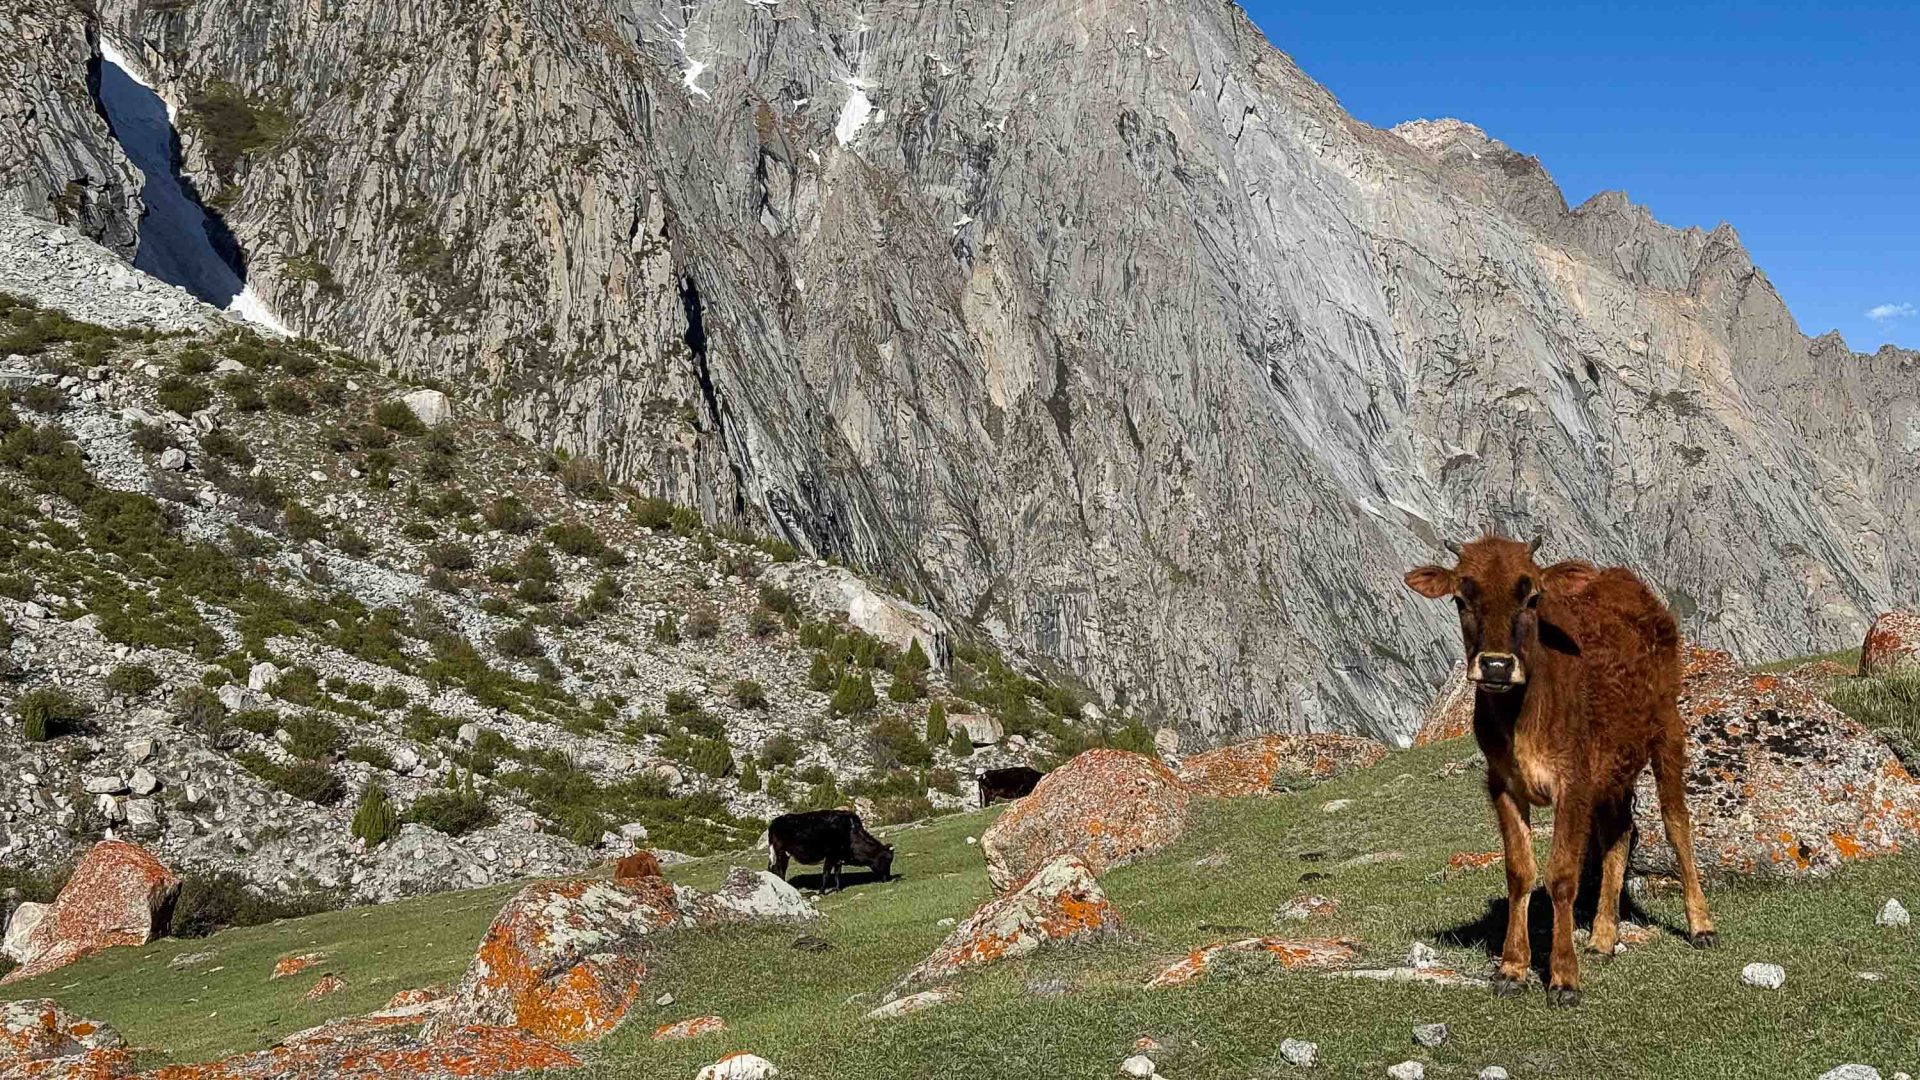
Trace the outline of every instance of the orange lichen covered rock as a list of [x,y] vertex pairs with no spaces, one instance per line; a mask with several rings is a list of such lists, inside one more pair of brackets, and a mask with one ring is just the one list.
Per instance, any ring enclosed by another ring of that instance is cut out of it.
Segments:
[[[1790,674],[1757,674],[1743,670],[1724,653],[1693,649],[1686,654],[1680,709],[1689,729],[1687,795],[1702,872],[1791,878],[1825,873],[1847,862],[1889,853],[1920,840],[1920,786],[1881,739],[1824,701],[1808,684]],[[1635,803],[1640,840],[1633,863],[1642,872],[1671,875],[1678,873],[1665,839],[1650,771],[1641,777]]]
[[646,973],[638,948],[647,935],[692,922],[682,912],[673,886],[660,877],[629,883],[593,880],[538,882],[523,889],[497,914],[444,1015],[430,1026],[437,1031],[472,1025],[517,1027],[547,1041],[566,1046],[604,1036],[624,1018]]
[[1337,899],[1319,894],[1303,894],[1288,901],[1275,911],[1274,920],[1280,923],[1302,921],[1330,917],[1338,911],[1340,906]]
[[677,1041],[693,1039],[709,1033],[725,1030],[727,1025],[722,1017],[712,1015],[690,1018],[658,1027],[653,1035],[654,1041]]
[[1385,756],[1387,747],[1370,739],[1341,734],[1273,734],[1230,745],[1184,759],[1178,776],[1196,793],[1222,798],[1269,794],[1291,782],[1322,781],[1376,764]]
[[1413,745],[1419,746],[1471,735],[1476,692],[1466,678],[1466,663],[1462,660],[1457,662],[1423,714],[1413,740]]
[[1882,675],[1903,669],[1920,668],[1920,614],[1901,611],[1882,613],[1875,619],[1863,643],[1859,671],[1863,675]]
[[1076,854],[1094,875],[1173,843],[1186,829],[1191,796],[1186,786],[1164,765],[1146,756],[1114,749],[1096,749],[1082,753],[1044,777],[1030,794],[1001,815],[981,838],[990,878],[997,892],[1012,889],[1059,855]]
[[24,940],[15,945],[22,966],[0,979],[0,986],[44,974],[108,947],[145,944],[155,935],[155,917],[169,910],[180,886],[180,879],[138,844],[109,839],[96,844],[79,862],[65,887]]
[[1502,861],[1504,855],[1500,850],[1480,852],[1454,852],[1448,856],[1446,870],[1451,874],[1469,871],[1484,870]]
[[1273,956],[1283,968],[1290,970],[1309,970],[1341,967],[1350,964],[1358,956],[1353,942],[1345,939],[1310,938],[1256,937],[1238,940],[1219,942],[1202,947],[1160,972],[1147,983],[1148,988],[1156,989],[1186,985],[1200,978],[1224,957],[1235,955]]
[[447,995],[443,988],[435,986],[402,990],[393,995],[386,1006],[386,1010],[414,1009],[444,1000]]
[[317,1001],[321,999],[346,988],[347,984],[345,980],[336,975],[329,973],[323,975],[308,991],[303,997],[308,1001]]
[[106,1025],[77,1017],[52,1000],[36,999],[0,1003],[0,1076],[8,1080],[49,1077],[112,1077],[127,1066],[127,1058],[121,1038]]
[[317,965],[327,958],[327,953],[315,952],[280,958],[276,963],[269,978],[276,979],[292,976]]
[[140,1080],[377,1080],[384,1077],[403,1077],[409,1080],[476,1080],[530,1071],[577,1067],[581,1062],[574,1055],[521,1031],[497,1027],[474,1026],[449,1030],[429,1039],[418,1038],[404,1025],[368,1025],[356,1019],[333,1023],[291,1036],[269,1049],[198,1065],[166,1066],[141,1075]]
[[908,986],[944,980],[964,970],[1032,952],[1047,944],[1088,940],[1117,930],[1120,918],[1085,862],[1075,855],[1058,856],[1016,888],[990,900],[960,924],[930,956],[901,979],[894,992],[895,997]]

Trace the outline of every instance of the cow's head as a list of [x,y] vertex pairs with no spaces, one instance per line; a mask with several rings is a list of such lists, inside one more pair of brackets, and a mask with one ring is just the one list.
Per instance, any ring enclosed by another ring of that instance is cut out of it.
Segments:
[[881,880],[891,879],[891,866],[894,856],[894,850],[891,846],[881,842],[862,827],[855,830],[850,850],[851,861],[872,868]]
[[1467,677],[1483,692],[1504,693],[1524,687],[1541,646],[1578,654],[1578,646],[1559,628],[1541,617],[1540,605],[1544,596],[1576,593],[1592,582],[1597,569],[1583,560],[1567,560],[1542,569],[1533,559],[1541,540],[1525,543],[1490,535],[1463,546],[1448,543],[1459,559],[1453,570],[1432,564],[1415,568],[1404,576],[1408,587],[1431,600],[1452,596],[1458,610],[1468,662]]

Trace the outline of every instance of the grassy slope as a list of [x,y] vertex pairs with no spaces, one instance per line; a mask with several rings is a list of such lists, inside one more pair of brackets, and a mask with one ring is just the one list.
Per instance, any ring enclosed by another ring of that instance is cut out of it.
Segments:
[[[736,929],[683,937],[663,947],[635,1020],[604,1043],[588,1075],[684,1078],[729,1050],[754,1050],[797,1078],[1108,1077],[1137,1037],[1150,1034],[1167,1048],[1156,1060],[1170,1080],[1289,1076],[1276,1051],[1285,1036],[1309,1038],[1322,1045],[1322,1075],[1375,1076],[1409,1056],[1428,1061],[1430,1077],[1470,1077],[1492,1062],[1522,1077],[1811,1077],[1844,1060],[1911,1070],[1920,1060],[1920,973],[1914,932],[1875,928],[1873,914],[1888,895],[1920,903],[1920,861],[1908,855],[1859,866],[1830,881],[1773,887],[1720,885],[1709,890],[1726,947],[1698,954],[1672,933],[1609,963],[1586,958],[1588,1000],[1578,1011],[1550,1010],[1538,992],[1514,1001],[1471,990],[1446,991],[1280,973],[1251,965],[1183,989],[1143,992],[1139,983],[1187,949],[1224,936],[1271,932],[1271,909],[1304,890],[1338,897],[1343,909],[1313,931],[1360,938],[1370,956],[1391,962],[1415,939],[1473,938],[1503,882],[1498,868],[1428,881],[1450,852],[1496,846],[1475,774],[1437,780],[1435,769],[1472,751],[1460,741],[1394,755],[1378,768],[1299,796],[1208,805],[1177,848],[1103,879],[1131,930],[1126,941],[1099,949],[1055,951],[966,979],[964,1002],[882,1025],[861,1020],[888,983],[941,940],[940,918],[963,916],[988,893],[978,849],[963,842],[992,816],[976,813],[894,833],[902,880],[825,898],[827,953],[795,951],[792,929]],[[367,1008],[406,984],[454,980],[503,891],[491,889],[112,953],[13,989],[19,996],[49,993],[179,1061],[255,1044],[328,1015]],[[270,984],[265,974],[277,954],[328,948],[353,990],[312,1006],[297,999],[314,974]],[[648,1038],[655,1024],[708,1012],[724,1015],[732,1030],[688,1044],[657,1046]],[[1788,987],[1775,994],[1743,987],[1738,971],[1753,959],[1784,964]],[[748,852],[678,868],[679,880],[711,886],[731,861],[753,866],[759,857]],[[1414,1047],[1409,1026],[1438,1020],[1452,1025],[1453,1040],[1435,1052]],[[168,957],[211,946],[220,972],[172,971]],[[1037,978],[1067,978],[1076,990],[1063,998],[1035,998],[1024,987]],[[1651,901],[1651,919],[1671,930],[1682,917],[1677,897]],[[1342,869],[1344,859],[1384,851],[1406,858]],[[1444,949],[1476,971],[1484,954],[1472,944]],[[1228,857],[1223,867],[1192,865],[1216,851]],[[1335,797],[1355,800],[1337,814],[1319,808]],[[651,1003],[665,989],[677,1000],[665,1009]],[[1333,875],[1303,886],[1304,872]]]

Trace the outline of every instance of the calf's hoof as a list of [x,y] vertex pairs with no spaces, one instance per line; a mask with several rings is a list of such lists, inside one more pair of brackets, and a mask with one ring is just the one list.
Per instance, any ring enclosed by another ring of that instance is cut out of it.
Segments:
[[1581,1001],[1581,992],[1578,988],[1564,987],[1549,987],[1547,991],[1547,999],[1550,1004],[1561,1007],[1576,1007]]
[[1710,949],[1717,948],[1719,944],[1719,937],[1716,930],[1709,930],[1690,934],[1690,943],[1694,949]]
[[1525,992],[1526,987],[1525,979],[1505,974],[1498,974],[1493,978],[1492,985],[1495,996],[1502,997],[1517,996]]

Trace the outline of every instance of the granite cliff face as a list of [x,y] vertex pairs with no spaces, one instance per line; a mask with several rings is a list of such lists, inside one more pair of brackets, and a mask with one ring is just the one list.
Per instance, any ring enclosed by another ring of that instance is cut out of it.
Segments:
[[[847,0],[381,3],[103,0],[102,27],[183,111],[184,168],[248,251],[248,284],[290,326],[443,383],[529,436],[599,456],[613,474],[723,518],[762,519],[800,545],[880,570],[939,609],[1081,679],[1110,704],[1173,718],[1195,745],[1241,730],[1307,728],[1405,734],[1457,648],[1451,611],[1405,592],[1399,574],[1475,528],[1545,532],[1548,553],[1634,564],[1670,597],[1692,637],[1755,658],[1853,643],[1875,610],[1920,598],[1920,364],[1912,353],[1851,354],[1837,338],[1806,339],[1730,228],[1671,230],[1611,193],[1572,210],[1538,163],[1453,120],[1376,130],[1353,120],[1233,7],[1213,0],[1024,0],[996,5],[854,3]],[[221,120],[251,111],[286,130],[235,155]]]

